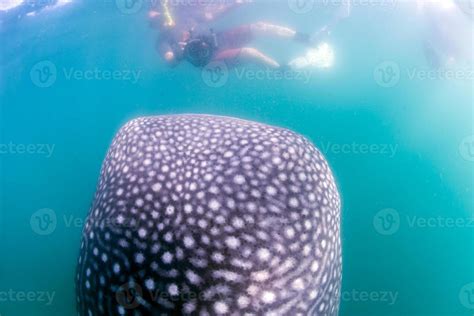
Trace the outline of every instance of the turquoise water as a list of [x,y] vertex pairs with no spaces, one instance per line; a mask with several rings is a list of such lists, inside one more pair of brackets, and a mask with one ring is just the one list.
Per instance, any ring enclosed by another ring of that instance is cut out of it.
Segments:
[[[473,141],[473,78],[445,79],[438,75],[435,79],[412,78],[411,72],[423,73],[431,69],[422,50],[427,28],[409,5],[355,7],[352,16],[337,26],[327,40],[335,50],[335,62],[332,68],[312,71],[307,82],[299,79],[241,78],[232,69],[223,87],[213,87],[202,73],[188,65],[169,70],[161,62],[154,49],[155,32],[148,27],[145,8],[133,14],[124,14],[110,1],[86,1],[39,13],[5,25],[0,35],[1,173],[0,198],[0,315],[75,315],[74,274],[82,225],[93,196],[101,164],[111,140],[122,124],[137,116],[183,113],[203,113],[233,116],[289,128],[308,137],[323,151],[333,169],[342,195],[343,287],[340,315],[474,315],[474,274]],[[217,27],[224,27],[262,19],[283,23],[309,32],[323,25],[334,12],[329,6],[300,15],[289,9],[286,1],[261,4],[236,12]],[[255,45],[283,60],[296,52],[287,45],[266,40]],[[56,216],[56,223],[45,230],[34,221],[34,214],[44,209]],[[386,60],[398,67],[400,76],[381,82],[379,70],[386,70]],[[42,82],[35,71],[45,66],[56,68],[56,80]],[[120,71],[115,79],[97,77],[81,80],[79,74],[96,70],[103,75],[108,71]],[[465,44],[472,47],[472,28]],[[469,68],[459,66],[459,70],[469,77]],[[131,73],[138,74],[138,80],[128,80]]]

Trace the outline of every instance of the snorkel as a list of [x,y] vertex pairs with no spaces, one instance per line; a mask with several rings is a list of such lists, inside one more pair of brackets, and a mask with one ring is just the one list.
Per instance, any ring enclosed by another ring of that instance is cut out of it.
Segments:
[[218,47],[218,42],[216,33],[211,28],[209,34],[201,35],[194,35],[193,30],[190,30],[190,40],[187,41],[184,50],[184,58],[192,64],[197,67],[203,67],[207,65],[212,59]]
[[163,15],[165,19],[164,26],[170,28],[174,27],[176,24],[169,8],[169,0],[163,0],[162,3],[162,7]]

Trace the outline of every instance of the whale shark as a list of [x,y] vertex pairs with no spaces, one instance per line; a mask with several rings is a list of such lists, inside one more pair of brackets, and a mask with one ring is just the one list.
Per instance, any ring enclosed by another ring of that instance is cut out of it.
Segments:
[[340,197],[332,171],[320,151],[306,138],[290,130],[235,118],[205,115],[187,114],[136,118],[125,124],[114,138],[102,166],[95,196],[83,229],[76,275],[77,309],[80,315],[338,315],[340,298],[342,266],[340,232]]

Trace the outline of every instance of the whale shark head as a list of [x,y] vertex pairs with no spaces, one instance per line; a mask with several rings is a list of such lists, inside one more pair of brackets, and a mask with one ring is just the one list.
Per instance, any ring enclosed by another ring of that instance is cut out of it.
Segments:
[[126,124],[115,137],[103,164],[95,197],[83,232],[76,281],[78,311],[81,315],[338,315],[341,277],[340,216],[340,199],[331,170],[322,155],[308,140],[289,130],[232,118],[197,115],[182,115],[138,118]]

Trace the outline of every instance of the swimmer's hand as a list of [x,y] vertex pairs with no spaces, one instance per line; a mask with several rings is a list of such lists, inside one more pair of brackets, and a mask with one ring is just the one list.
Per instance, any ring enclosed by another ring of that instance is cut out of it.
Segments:
[[288,65],[294,70],[299,70],[307,68],[330,68],[334,63],[334,52],[332,48],[327,43],[323,43],[315,48],[309,49],[306,54],[300,57],[293,59]]

